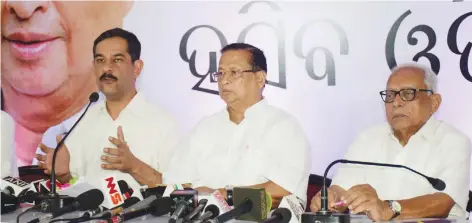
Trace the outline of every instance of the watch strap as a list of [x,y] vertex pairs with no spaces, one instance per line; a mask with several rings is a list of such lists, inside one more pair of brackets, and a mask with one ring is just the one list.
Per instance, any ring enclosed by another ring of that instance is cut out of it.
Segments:
[[387,200],[389,206],[393,212],[394,213],[392,217],[391,216],[390,220],[394,219],[400,215],[400,212],[396,211],[394,207],[393,206],[393,202],[395,201],[391,200]]

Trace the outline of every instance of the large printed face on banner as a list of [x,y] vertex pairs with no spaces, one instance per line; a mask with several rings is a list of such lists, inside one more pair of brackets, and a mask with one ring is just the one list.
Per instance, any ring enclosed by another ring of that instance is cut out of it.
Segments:
[[16,132],[17,154],[26,162],[32,159],[33,152],[40,141],[42,133],[50,126],[58,124],[71,116],[83,107],[87,101],[90,93],[96,90],[92,67],[92,48],[94,39],[102,32],[113,27],[121,27],[123,19],[132,6],[132,2],[118,1],[79,1],[75,2],[67,1],[1,1],[1,33],[2,37],[1,54],[1,83],[5,109],[18,123]]

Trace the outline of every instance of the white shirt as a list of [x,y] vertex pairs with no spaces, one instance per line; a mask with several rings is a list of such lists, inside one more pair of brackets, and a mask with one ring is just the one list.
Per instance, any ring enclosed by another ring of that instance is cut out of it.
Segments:
[[[48,147],[51,148],[55,148],[57,145],[56,136],[60,134],[63,138],[67,132],[71,129],[74,124],[84,112],[88,104],[88,102],[81,110],[62,122],[57,125],[51,127],[46,130],[43,134],[42,139],[42,143]],[[99,93],[99,98],[95,104],[98,103],[102,102],[105,98],[105,97],[100,91]],[[44,154],[38,146],[36,153],[37,154]],[[32,165],[37,165],[38,161],[35,157],[32,163]]]
[[178,138],[176,122],[169,113],[158,107],[148,102],[142,93],[138,93],[121,112],[116,120],[113,120],[106,109],[106,100],[98,102],[90,107],[88,112],[65,141],[65,143],[70,153],[70,171],[94,186],[99,187],[103,187],[103,185],[95,185],[94,183],[103,181],[106,177],[115,176],[117,180],[125,180],[131,188],[136,188],[140,186],[138,182],[129,174],[113,170],[103,170],[101,167],[102,161],[100,156],[106,154],[102,151],[105,147],[116,148],[108,139],[109,135],[117,138],[117,130],[118,126],[122,126],[125,140],[132,152],[136,157],[156,170],[160,172],[164,171]]
[[15,144],[14,136],[15,130],[15,123],[12,117],[7,113],[1,110],[1,149],[0,147],[1,153],[1,168],[0,166],[1,173],[1,179],[7,176],[18,177],[18,168],[16,163]]
[[[470,155],[471,143],[468,137],[452,126],[441,121],[430,118],[420,130],[410,138],[406,146],[402,147],[398,140],[393,134],[391,128],[387,123],[373,127],[362,133],[350,147],[344,159],[397,164],[404,165],[428,176],[441,179],[446,183],[446,188],[442,192],[448,194],[456,203],[450,212],[450,216],[465,216],[469,190],[470,168]],[[434,189],[426,179],[405,169],[389,168],[346,164],[340,167],[333,179],[332,185],[337,185],[347,190],[353,186],[360,184],[370,184],[377,192],[380,199],[385,200],[400,200],[440,192]]]
[[216,189],[231,185],[236,187],[254,185],[272,181],[305,201],[310,166],[309,155],[309,144],[299,123],[294,117],[283,111],[267,104],[264,99],[246,110],[244,120],[238,125],[230,121],[228,111],[225,109],[211,116],[204,118],[194,129],[188,138],[177,148],[173,157],[169,171],[164,173],[164,183],[171,184],[192,183],[194,187],[205,186]]

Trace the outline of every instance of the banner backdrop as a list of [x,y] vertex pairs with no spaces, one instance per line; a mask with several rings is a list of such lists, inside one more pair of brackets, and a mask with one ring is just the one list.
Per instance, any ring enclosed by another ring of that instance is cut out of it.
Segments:
[[[138,84],[140,89],[146,93],[154,102],[163,106],[176,116],[183,133],[187,133],[203,116],[214,113],[225,106],[217,94],[217,84],[207,75],[217,69],[219,51],[224,45],[234,42],[246,42],[263,49],[268,59],[268,83],[264,94],[270,104],[281,108],[298,117],[311,144],[312,173],[322,174],[326,166],[333,160],[341,157],[359,132],[376,123],[385,121],[385,112],[379,92],[384,89],[390,71],[396,64],[417,62],[429,66],[438,73],[439,91],[443,98],[442,104],[436,117],[452,124],[472,137],[472,63],[471,59],[472,37],[472,4],[468,2],[269,2],[262,1],[244,2],[221,2],[207,1],[185,2],[147,2],[135,2],[128,6],[123,22],[123,28],[134,32],[141,41],[144,70]],[[83,60],[91,62],[93,37],[83,45],[87,53]],[[20,116],[7,108],[13,104],[5,89],[4,98],[7,110],[17,120]],[[6,52],[2,48],[2,88],[5,88],[4,67]],[[90,31],[95,37],[106,28]],[[74,4],[73,2],[51,3],[60,5]],[[84,2],[80,4],[101,4],[94,2]],[[75,6],[75,11],[87,9]],[[102,21],[90,19],[94,24]],[[89,95],[89,91],[80,94]],[[79,31],[87,32],[86,28]]]

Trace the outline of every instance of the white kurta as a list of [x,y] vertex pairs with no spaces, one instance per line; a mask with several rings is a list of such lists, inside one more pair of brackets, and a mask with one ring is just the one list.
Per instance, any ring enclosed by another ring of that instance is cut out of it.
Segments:
[[[159,172],[163,172],[166,168],[172,152],[178,140],[177,124],[170,114],[158,107],[148,102],[142,93],[138,93],[121,112],[116,120],[113,120],[106,109],[106,101],[98,102],[90,107],[88,112],[69,136],[65,143],[70,151],[70,171],[80,177],[84,177],[92,185],[96,182],[110,176],[115,176],[117,180],[125,180],[131,187],[135,188],[140,186],[136,180],[128,174],[113,170],[103,170],[101,167],[102,161],[100,156],[106,154],[102,151],[106,147],[117,148],[108,139],[109,135],[117,138],[117,130],[118,126],[122,126],[125,139],[133,154],[139,159],[152,167]],[[103,185],[95,185],[99,187]]]
[[194,129],[186,141],[182,142],[173,157],[169,171],[164,173],[164,183],[192,183],[194,187],[205,186],[212,188],[222,188],[227,185],[238,186],[249,186],[272,181],[302,199],[306,201],[306,193],[310,167],[309,150],[309,144],[299,123],[294,117],[283,111],[267,104],[264,99],[246,110],[244,120],[238,125],[230,121],[228,113],[226,109],[203,119]]
[[1,111],[1,157],[0,155],[1,165],[0,169],[1,171],[1,179],[7,176],[18,177],[18,169],[16,161],[15,146],[14,134],[15,132],[15,123],[12,117],[8,113]]
[[[390,127],[387,123],[373,127],[362,133],[350,147],[344,159],[397,164],[404,165],[428,176],[441,179],[446,183],[446,188],[442,192],[448,194],[456,203],[451,211],[449,216],[465,216],[468,198],[470,174],[470,155],[471,143],[468,137],[452,126],[441,121],[431,118],[416,134],[412,136],[406,146],[402,147],[398,140],[393,134]],[[340,186],[346,190],[355,185],[362,184],[369,184],[375,189],[381,200],[401,200],[434,193],[439,191],[434,189],[426,179],[407,170],[394,168],[353,165],[341,165],[334,177],[332,184]]]

